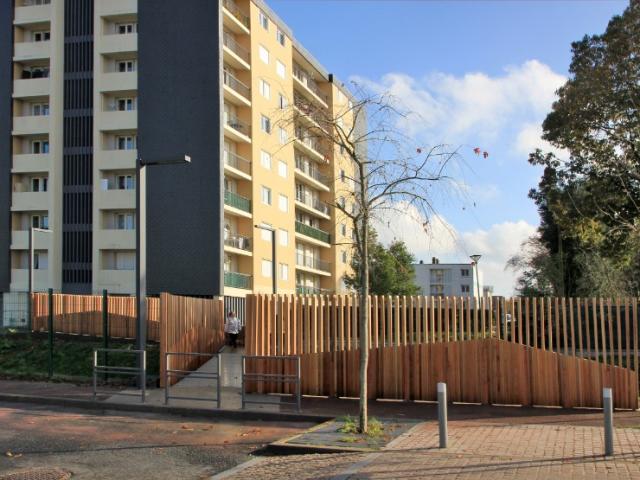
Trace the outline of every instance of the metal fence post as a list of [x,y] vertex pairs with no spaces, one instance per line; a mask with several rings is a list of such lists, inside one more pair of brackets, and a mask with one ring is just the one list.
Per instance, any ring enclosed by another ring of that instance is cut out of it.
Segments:
[[446,383],[441,382],[437,384],[438,409],[439,431],[439,448],[447,448],[448,435],[447,422],[447,394]]
[[222,371],[222,354],[218,352],[217,357],[217,378],[216,382],[217,400],[217,408],[220,409],[221,407],[221,393]]
[[242,364],[241,385],[241,395],[242,407],[241,407],[244,411],[245,407],[245,381],[246,365],[245,363],[246,359],[244,355],[242,357]]
[[612,388],[604,388],[603,393],[604,426],[605,432],[604,431],[605,444],[605,456],[611,456],[614,454],[613,435],[613,403]]
[[[108,352],[106,351],[109,347],[109,336],[108,313],[108,292],[105,288],[102,293],[102,323],[103,347],[105,350],[103,353],[103,365],[108,366]],[[105,384],[108,379],[108,373],[106,369],[103,375]]]
[[141,393],[142,397],[141,402],[143,403],[145,402],[146,390],[146,370],[147,362],[146,353],[146,349],[145,349],[141,351],[142,359],[142,365],[141,380],[142,378]]
[[93,367],[93,400],[95,401],[97,398],[97,350],[94,350]]
[[297,360],[296,365],[296,373],[297,377],[296,386],[296,390],[297,400],[296,398],[297,406],[297,412],[300,413],[301,411],[301,360],[300,356],[297,356],[296,359]]
[[169,362],[169,352],[165,352],[165,359],[164,365],[165,363],[164,382],[164,391],[165,397],[164,404],[168,406],[169,400],[169,371],[170,367]]
[[48,355],[48,378],[51,379],[53,375],[53,359],[54,337],[54,333],[53,318],[54,314],[53,289],[49,287],[48,292]]

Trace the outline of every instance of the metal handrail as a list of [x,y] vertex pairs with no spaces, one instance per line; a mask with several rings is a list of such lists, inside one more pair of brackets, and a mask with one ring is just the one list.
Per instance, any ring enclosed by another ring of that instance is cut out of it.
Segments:
[[[146,364],[147,366],[146,350],[131,350],[119,349],[95,348],[93,355],[93,399],[96,400],[98,393],[108,393],[113,394],[115,393],[105,391],[99,392],[97,388],[97,383],[98,373],[102,373],[107,374],[112,373],[135,376],[141,378],[141,393],[117,392],[116,395],[133,396],[140,396],[142,404],[145,402],[146,390]],[[140,367],[115,366],[103,365],[98,365],[98,352],[104,353],[115,352],[131,354],[135,354],[141,357]]]
[[302,194],[296,191],[296,200],[313,209],[325,215],[329,215],[330,211],[329,206],[325,203],[316,198],[309,194]]
[[302,143],[308,148],[312,150],[322,156],[326,158],[327,154],[323,148],[321,143],[316,139],[308,135],[304,129],[300,127],[296,127],[296,139]]
[[232,34],[224,30],[223,35],[223,45],[227,47],[242,59],[248,63],[250,63],[250,53],[248,49],[239,44]]
[[295,161],[295,165],[296,169],[317,181],[330,188],[331,183],[329,177],[323,174],[315,167],[311,164],[305,163],[302,157],[296,155]]
[[228,272],[224,272],[224,285],[230,287],[234,288],[247,289],[247,290],[252,288],[252,276],[247,274],[243,274],[238,272]]
[[250,28],[250,17],[242,10],[238,6],[233,0],[222,0],[223,7],[229,11],[232,15],[248,28]]
[[234,115],[229,113],[225,113],[224,117],[224,121],[226,125],[235,130],[246,136],[251,137],[251,129],[250,125],[244,122]]
[[[165,405],[168,405],[170,399],[201,401],[212,401],[208,398],[204,398],[183,396],[173,396],[169,394],[169,379],[171,376],[180,377],[188,377],[202,379],[209,379],[216,380],[216,397],[214,401],[216,402],[216,408],[221,408],[221,355],[213,353],[177,352],[165,352],[165,362],[166,368],[164,374]],[[174,369],[170,369],[169,356],[175,356],[212,357],[217,357],[216,372],[212,373]]]
[[301,222],[297,221],[295,223],[295,230],[296,232],[323,242],[326,243],[331,243],[330,241],[331,237],[329,233],[317,228],[313,227]]
[[330,262],[325,261],[315,257],[308,255],[296,254],[296,265],[317,270],[328,272],[330,271]]
[[326,130],[325,125],[327,121],[326,117],[319,111],[312,106],[307,102],[299,95],[294,93],[294,105],[296,108],[303,116],[307,117],[317,124],[322,129]]
[[246,159],[245,158],[230,151],[225,149],[223,155],[224,164],[237,169],[251,175],[251,161]]
[[247,99],[251,99],[250,88],[238,79],[230,72],[227,70],[223,70],[223,78],[224,84]]
[[293,75],[307,88],[315,95],[326,104],[328,101],[328,96],[321,91],[318,85],[308,72],[299,65],[294,62],[293,67]]
[[328,294],[332,293],[331,290],[308,286],[300,285],[296,285],[296,293],[302,295],[311,295],[324,294]]
[[251,238],[235,234],[225,233],[224,245],[234,248],[247,251],[251,251]]
[[[282,402],[279,404],[288,404],[295,405],[297,412],[301,412],[301,363],[300,356],[254,356],[242,355],[242,386],[241,390],[242,408],[244,410],[247,404],[272,404],[275,403],[263,400],[247,400],[246,383],[247,380],[259,383],[270,382],[284,384],[294,384],[296,389],[295,398],[295,402]],[[291,375],[281,374],[255,373],[247,373],[246,368],[246,359],[259,360],[276,360],[295,361],[296,367],[296,373]]]

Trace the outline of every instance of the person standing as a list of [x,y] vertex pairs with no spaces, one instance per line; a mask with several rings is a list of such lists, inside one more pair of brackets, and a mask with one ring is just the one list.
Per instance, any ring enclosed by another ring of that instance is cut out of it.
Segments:
[[227,316],[225,324],[225,331],[229,337],[229,345],[233,348],[237,348],[237,341],[241,328],[240,321],[233,311],[230,311]]

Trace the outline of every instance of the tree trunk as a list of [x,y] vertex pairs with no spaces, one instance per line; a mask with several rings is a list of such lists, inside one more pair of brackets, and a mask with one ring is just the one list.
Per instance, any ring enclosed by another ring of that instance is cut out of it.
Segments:
[[369,303],[369,274],[368,251],[368,221],[363,221],[363,231],[361,237],[361,241],[363,245],[362,250],[361,273],[361,283],[359,307],[359,326],[360,370],[359,417],[359,429],[360,433],[366,433],[368,430],[368,400],[367,377],[369,354],[369,318],[370,314]]

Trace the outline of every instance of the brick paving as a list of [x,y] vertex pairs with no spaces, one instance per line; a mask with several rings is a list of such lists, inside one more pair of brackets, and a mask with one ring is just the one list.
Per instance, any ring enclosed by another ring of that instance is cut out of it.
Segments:
[[408,479],[444,477],[454,479],[558,479],[595,478],[640,479],[640,428],[616,428],[615,444],[616,454],[613,458],[603,458],[603,428],[590,426],[535,424],[514,424],[467,420],[449,422],[449,448],[444,451],[438,449],[437,425],[433,422],[423,423],[395,442],[392,447],[380,453],[363,454],[300,455],[267,457],[243,470],[234,472],[234,479],[361,479]]

